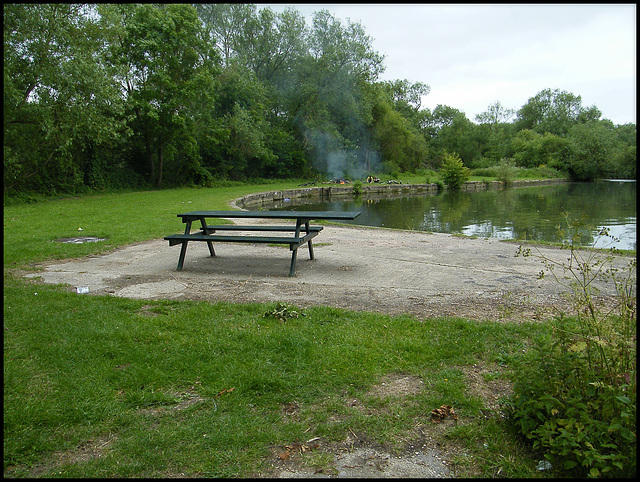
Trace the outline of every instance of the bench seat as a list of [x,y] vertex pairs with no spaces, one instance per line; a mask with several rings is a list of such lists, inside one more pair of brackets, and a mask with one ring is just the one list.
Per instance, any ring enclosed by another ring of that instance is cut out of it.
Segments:
[[[299,238],[293,237],[263,236],[238,236],[226,235],[206,234],[200,233],[193,234],[178,234],[166,236],[164,239],[169,241],[170,246],[182,243],[184,241],[228,242],[249,243],[294,244],[301,244],[308,241],[310,237],[305,233],[300,233],[305,235]],[[309,234],[317,234],[313,232]]]
[[[211,256],[216,256],[212,242],[251,243],[257,243],[280,244],[288,245],[292,253],[289,276],[293,276],[295,272],[297,253],[298,248],[304,243],[308,243],[310,259],[314,259],[312,242],[311,239],[318,235],[322,227],[310,227],[308,232],[301,230],[298,237],[241,235],[232,235],[204,234],[203,230],[197,233],[189,234],[179,234],[169,235],[163,238],[168,241],[170,246],[181,244],[182,246],[181,253],[179,258],[177,270],[182,270],[188,242],[193,241],[202,241],[207,243]],[[271,226],[271,228],[281,228],[279,229],[270,229],[270,231],[295,231],[295,228]],[[207,226],[207,232],[212,228],[220,229],[218,226],[212,227]],[[260,231],[265,231],[264,226],[260,226]]]
[[[295,226],[274,226],[264,225],[260,226],[224,225],[208,225],[206,230],[211,231],[223,230],[234,231],[254,231],[277,232],[291,232],[295,231]],[[322,230],[323,226],[309,226],[309,232],[318,232]],[[301,226],[300,231],[301,233],[306,232],[305,228]]]

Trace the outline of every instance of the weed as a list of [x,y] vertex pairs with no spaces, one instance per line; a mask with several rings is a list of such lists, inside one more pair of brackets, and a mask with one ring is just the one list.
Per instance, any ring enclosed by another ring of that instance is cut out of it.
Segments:
[[292,305],[288,303],[282,302],[277,302],[275,307],[265,312],[264,317],[274,317],[282,322],[284,322],[290,319],[296,319],[302,316],[306,316],[306,314]]
[[[581,476],[631,476],[636,472],[636,328],[635,320],[636,306],[635,278],[637,260],[631,259],[625,269],[613,267],[613,252],[607,254],[594,250],[579,250],[574,247],[587,226],[571,220],[566,214],[568,231],[560,231],[560,239],[570,239],[564,246],[571,254],[565,262],[558,262],[519,246],[517,255],[534,256],[541,260],[545,268],[539,275],[542,279],[549,272],[555,281],[568,288],[573,305],[573,316],[569,317],[562,313],[555,318],[551,336],[541,339],[533,352],[516,370],[513,398],[507,402],[510,418],[519,431],[562,473]],[[596,302],[597,281],[609,283],[615,288],[615,304],[604,308]],[[598,235],[610,237],[608,230],[602,227]]]

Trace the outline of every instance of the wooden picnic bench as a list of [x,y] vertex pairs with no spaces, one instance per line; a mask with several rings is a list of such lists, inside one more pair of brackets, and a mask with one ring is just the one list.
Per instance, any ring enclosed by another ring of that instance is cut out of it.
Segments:
[[[289,276],[294,276],[296,267],[297,250],[302,244],[308,243],[310,259],[315,259],[311,240],[321,232],[323,226],[310,226],[310,220],[353,220],[361,213],[357,212],[316,211],[193,211],[188,213],[178,214],[185,226],[184,234],[168,235],[164,239],[169,241],[170,246],[182,244],[177,270],[182,270],[187,247],[189,241],[197,241],[206,242],[211,256],[216,256],[212,242],[287,244],[292,252]],[[219,224],[211,225],[206,222],[207,218],[268,219],[284,219],[295,220],[295,226],[271,225],[248,225]],[[200,230],[195,233],[191,233],[193,221],[200,221]],[[270,233],[294,233],[288,236],[275,236]],[[222,231],[226,234],[216,234]],[[252,234],[238,234],[243,232]],[[252,233],[262,233],[257,235]]]

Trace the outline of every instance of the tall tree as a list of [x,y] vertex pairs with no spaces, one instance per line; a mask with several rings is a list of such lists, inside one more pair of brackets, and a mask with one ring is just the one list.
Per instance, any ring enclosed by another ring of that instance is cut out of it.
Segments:
[[484,158],[496,163],[507,156],[510,140],[513,130],[513,124],[509,122],[515,115],[515,110],[503,107],[499,101],[488,106],[486,111],[476,115],[476,120],[480,125],[477,131],[482,138],[486,148],[482,154]]
[[268,126],[266,121],[264,88],[255,78],[253,74],[237,63],[234,63],[223,69],[216,83],[216,98],[210,124],[213,128],[208,142],[203,144],[202,149],[206,163],[217,176],[239,179],[247,176],[252,177],[260,177],[263,165],[273,160],[273,155],[267,145],[267,136]]
[[324,9],[315,13],[309,39],[309,53],[297,66],[295,82],[298,88],[292,92],[291,102],[286,108],[304,136],[305,146],[317,163],[317,167],[322,171],[327,171],[332,158],[342,159],[347,151],[349,157],[357,157],[359,163],[365,162],[360,152],[369,134],[366,129],[371,106],[363,102],[363,85],[376,80],[382,69],[382,57],[372,49],[371,40],[360,24],[347,21],[346,26]]
[[239,54],[247,26],[252,21],[256,14],[256,6],[252,4],[235,3],[227,4],[219,4],[194,4],[198,14],[204,25],[207,36],[212,45],[218,52],[223,61],[223,65],[228,66],[235,57]]
[[73,155],[89,143],[108,142],[118,135],[119,104],[116,87],[101,58],[104,47],[104,38],[95,21],[95,16],[90,7],[73,4],[5,4],[4,9],[4,139],[5,192],[21,187],[36,190],[72,191],[82,186],[84,165]]
[[549,132],[556,135],[565,136],[573,125],[599,119],[601,113],[597,108],[593,107],[585,109],[582,105],[581,97],[568,92],[557,89],[544,89],[526,103],[517,113],[517,124],[519,129],[531,129],[539,133]]
[[476,121],[482,124],[486,124],[490,126],[492,130],[496,130],[499,124],[509,122],[515,114],[515,110],[503,107],[499,101],[496,102],[488,106],[487,111],[476,115]]
[[111,61],[121,69],[119,78],[128,109],[132,117],[130,125],[141,142],[147,171],[154,185],[162,186],[165,162],[172,162],[174,170],[179,171],[182,164],[198,164],[197,149],[193,149],[194,139],[193,111],[211,105],[212,84],[216,70],[211,61],[210,46],[205,42],[201,24],[194,6],[184,4],[158,5],[146,4],[101,5],[101,13],[105,21],[109,22],[116,33],[111,41]]
[[280,79],[286,79],[289,72],[307,51],[306,40],[308,34],[303,16],[295,10],[289,8],[281,13],[274,13],[270,8],[263,8],[257,15],[250,17],[244,25],[243,35],[238,37],[237,45],[239,50],[238,56],[242,64],[253,71],[259,80],[272,84],[277,84]]
[[610,172],[609,168],[614,152],[614,147],[616,143],[616,134],[610,122],[594,121],[575,125],[570,129],[567,138],[570,146],[569,155],[569,172],[573,180],[584,181],[592,181]]

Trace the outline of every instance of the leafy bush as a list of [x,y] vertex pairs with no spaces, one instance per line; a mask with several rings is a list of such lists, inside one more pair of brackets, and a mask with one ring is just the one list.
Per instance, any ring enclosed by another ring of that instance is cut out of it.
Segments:
[[[542,451],[556,469],[578,476],[630,476],[636,473],[636,299],[635,284],[636,260],[632,259],[624,270],[614,267],[612,254],[604,255],[594,250],[577,251],[573,246],[584,228],[580,223],[570,222],[567,215],[570,256],[568,261],[559,263],[537,254],[555,280],[571,290],[575,313],[570,319],[561,314],[554,320],[552,337],[543,341],[516,371],[514,379],[514,394],[507,404],[507,410],[516,429],[533,443],[533,448]],[[594,300],[596,280],[603,280],[615,287],[616,303],[613,308],[601,309]],[[517,255],[531,256],[531,250],[520,247]],[[603,227],[599,236],[610,236]],[[567,235],[564,231],[559,234],[565,240]],[[539,276],[544,277],[544,269]]]
[[542,343],[534,351],[516,370],[514,381],[514,394],[507,406],[507,413],[518,431],[533,443],[533,448],[542,452],[556,470],[565,475],[582,476],[630,476],[636,473],[636,446],[635,442],[636,406],[635,381],[627,383],[624,377],[615,385],[603,382],[597,370],[589,367],[589,354],[586,345],[567,334],[575,320],[560,317],[555,320],[554,329],[557,337]]
[[504,182],[508,186],[512,183],[516,176],[519,169],[515,165],[515,161],[511,159],[502,158],[496,168],[496,176],[498,180]]
[[445,152],[443,157],[444,159],[443,164],[440,170],[439,174],[447,188],[451,190],[458,190],[469,179],[471,171],[464,165],[462,160],[458,154],[454,153],[452,154]]

